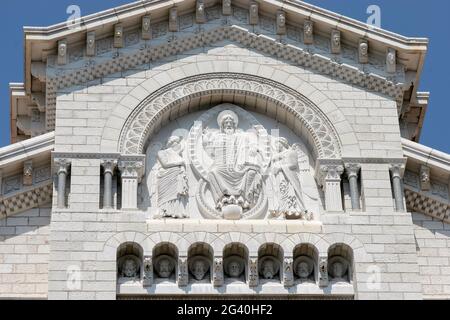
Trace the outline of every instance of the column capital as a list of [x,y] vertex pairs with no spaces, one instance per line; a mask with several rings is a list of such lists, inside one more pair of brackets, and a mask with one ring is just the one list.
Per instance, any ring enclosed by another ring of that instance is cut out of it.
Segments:
[[55,172],[58,174],[63,173],[67,174],[71,164],[71,162],[69,159],[61,158],[58,158],[54,159]]
[[318,159],[316,169],[316,177],[320,185],[324,185],[326,181],[327,182],[336,181],[341,181],[341,176],[344,172],[344,165],[341,159]]
[[390,163],[389,169],[391,173],[393,178],[397,178],[395,177],[402,178],[404,174],[404,172],[406,167],[404,163],[392,163],[391,165]]
[[145,169],[145,155],[137,155],[135,156],[122,156],[118,162],[118,166],[121,172],[122,178],[133,178],[140,179],[144,175]]
[[103,159],[102,158],[101,165],[103,168],[105,173],[113,173],[118,164],[118,160],[114,159]]
[[345,163],[344,168],[345,166],[345,171],[347,175],[348,178],[353,177],[358,177],[361,169],[361,164],[357,163]]

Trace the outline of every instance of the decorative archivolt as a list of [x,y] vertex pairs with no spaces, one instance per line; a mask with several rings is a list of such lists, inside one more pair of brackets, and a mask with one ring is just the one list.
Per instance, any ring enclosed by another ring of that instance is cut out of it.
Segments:
[[[249,75],[230,73],[212,73],[187,78],[173,83],[157,91],[144,100],[133,112],[128,119],[122,131],[119,146],[119,152],[123,154],[139,154],[143,153],[147,142],[154,132],[160,128],[163,117],[170,113],[170,120],[174,120],[175,115],[183,112],[173,112],[179,107],[194,99],[205,97],[220,96],[238,98],[246,97],[259,98],[275,106],[275,114],[279,114],[281,110],[294,117],[300,124],[301,128],[293,128],[309,134],[308,138],[318,158],[341,158],[341,144],[334,128],[324,113],[308,99],[299,93],[279,83],[263,78]],[[267,108],[261,109],[256,106],[252,106],[257,112],[270,114]]]

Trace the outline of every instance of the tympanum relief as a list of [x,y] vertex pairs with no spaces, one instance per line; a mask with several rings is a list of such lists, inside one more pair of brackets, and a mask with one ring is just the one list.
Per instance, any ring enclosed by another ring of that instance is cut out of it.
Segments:
[[249,112],[233,104],[222,104],[206,111],[188,114],[165,127],[150,142],[147,150],[148,172],[144,189],[148,189],[148,197],[144,196],[143,207],[149,207],[150,218],[161,219],[167,218],[218,219],[236,220],[253,219],[293,219],[309,221],[317,219],[318,207],[318,191],[311,167],[309,153],[302,140],[285,127],[280,131],[281,124],[264,116]]

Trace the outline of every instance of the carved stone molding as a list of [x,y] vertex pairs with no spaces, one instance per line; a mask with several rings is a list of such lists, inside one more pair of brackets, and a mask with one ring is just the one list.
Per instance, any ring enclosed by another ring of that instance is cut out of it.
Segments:
[[121,172],[122,179],[123,178],[132,178],[141,179],[145,171],[145,156],[139,155],[135,156],[127,156],[121,157],[120,161],[118,162],[118,166]]
[[178,81],[154,93],[146,99],[136,108],[128,119],[124,127],[120,138],[119,149],[122,154],[139,154],[144,152],[145,143],[155,130],[159,120],[166,113],[183,101],[190,98],[222,92],[229,94],[248,94],[268,99],[283,108],[299,120],[310,134],[317,153],[319,157],[334,158],[340,158],[341,144],[337,134],[325,114],[310,101],[299,93],[273,81],[252,76],[226,73],[228,74],[212,74],[196,76]]
[[146,256],[145,258],[144,256],[143,267],[143,285],[144,287],[148,287],[152,286],[153,282],[153,261],[151,256]]
[[328,257],[320,257],[319,260],[319,286],[322,287],[327,287],[329,283],[328,270]]
[[291,258],[285,258],[283,261],[283,269],[282,267],[283,273],[283,285],[286,287],[292,287],[294,284],[294,280],[293,263],[293,259]]
[[[47,74],[46,101],[46,121],[48,130],[54,129],[56,97],[58,89],[87,82],[110,74],[122,71],[144,64],[181,53],[192,49],[216,43],[225,40],[229,40],[254,49],[295,63],[301,66],[312,69],[359,86],[385,94],[392,97],[401,103],[403,94],[402,81],[405,72],[395,73],[394,82],[392,75],[386,72],[384,64],[372,63],[368,52],[362,58],[360,49],[360,59],[351,63],[341,63],[328,56],[320,54],[312,50],[306,50],[298,37],[297,44],[286,45],[273,38],[253,33],[242,27],[234,24],[218,25],[213,23],[206,28],[209,22],[205,23],[205,29],[200,33],[196,30],[175,38],[166,31],[169,24],[169,31],[176,32],[178,27],[178,20],[177,8],[172,8],[174,17],[169,17],[169,22],[160,22],[151,25],[153,38],[159,38],[166,41],[161,41],[156,45],[150,45],[144,41],[130,44],[134,48],[126,48],[128,53],[122,54],[120,48],[116,54],[112,54],[114,39],[103,39],[96,44],[96,57],[87,57],[83,68],[79,68],[80,61],[73,61],[79,65],[75,67],[70,64],[64,65],[50,62]],[[240,22],[244,27],[248,26],[247,18],[239,20],[237,12],[243,11],[247,16],[248,11],[234,8],[235,13],[233,22]],[[358,62],[367,63],[373,68],[373,72],[367,72],[358,66]],[[224,19],[228,19],[228,13],[232,11],[226,0],[223,5]],[[287,28],[288,37],[292,32]],[[293,33],[298,34],[300,30]],[[315,47],[311,43],[310,47]]]
[[256,258],[249,258],[248,263],[248,283],[249,287],[257,287],[259,284],[258,265],[258,259]]
[[187,286],[189,281],[188,276],[188,270],[187,257],[180,257],[178,260],[177,276],[177,280],[178,286],[183,287]]

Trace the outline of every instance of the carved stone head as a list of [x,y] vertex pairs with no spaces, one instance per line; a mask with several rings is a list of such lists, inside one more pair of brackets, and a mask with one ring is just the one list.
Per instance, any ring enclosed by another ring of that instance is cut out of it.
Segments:
[[314,268],[314,264],[312,259],[310,257],[306,256],[300,256],[295,260],[294,265],[294,271],[300,280],[306,280],[310,277],[313,272]]
[[308,36],[312,36],[313,34],[313,26],[312,22],[308,21],[306,23],[305,21],[304,30],[306,35]]
[[259,273],[263,278],[268,280],[273,279],[278,275],[280,266],[278,261],[274,257],[268,256],[261,258],[260,263]]
[[166,146],[167,148],[171,148],[177,151],[178,150],[179,150],[181,142],[182,142],[182,138],[178,136],[173,136],[169,138]]
[[206,258],[202,257],[194,257],[189,265],[189,270],[196,280],[199,281],[203,280],[207,274],[210,268],[209,263]]
[[65,43],[60,43],[58,47],[58,52],[59,56],[63,57],[66,56],[67,52],[67,44]]
[[332,39],[333,45],[336,47],[340,47],[341,40],[340,33],[338,32],[333,32]]
[[219,114],[218,121],[219,126],[222,132],[228,134],[234,134],[238,126],[238,116],[233,112],[229,110],[226,110]]
[[148,32],[150,29],[151,24],[150,17],[147,16],[143,18],[142,23],[142,28],[144,32]]
[[237,256],[234,256],[227,259],[225,269],[227,275],[233,278],[239,278],[242,274],[244,271],[244,264],[243,259]]
[[347,281],[347,277],[348,271],[349,266],[347,260],[343,258],[338,256],[339,257],[334,257],[330,259],[329,263],[329,267],[328,271],[330,275],[334,281]]
[[361,42],[359,46],[359,51],[361,56],[367,56],[368,54],[368,43],[366,42]]
[[174,271],[175,267],[174,259],[173,258],[169,256],[163,255],[164,256],[160,256],[155,259],[155,269],[160,278],[164,278],[165,279],[170,278],[170,277]]
[[126,259],[123,265],[122,273],[123,271],[123,276],[127,278],[133,278],[137,277],[137,267],[136,262],[132,259]]
[[289,143],[287,139],[283,137],[279,137],[281,138],[276,139],[275,143],[276,149],[277,152],[281,152],[285,150],[289,149]]
[[280,11],[279,11],[277,15],[277,24],[279,28],[284,28],[286,23],[286,18],[284,12]]
[[198,13],[203,14],[205,9],[205,5],[203,1],[202,0],[198,0],[200,1],[197,1],[197,9]]

